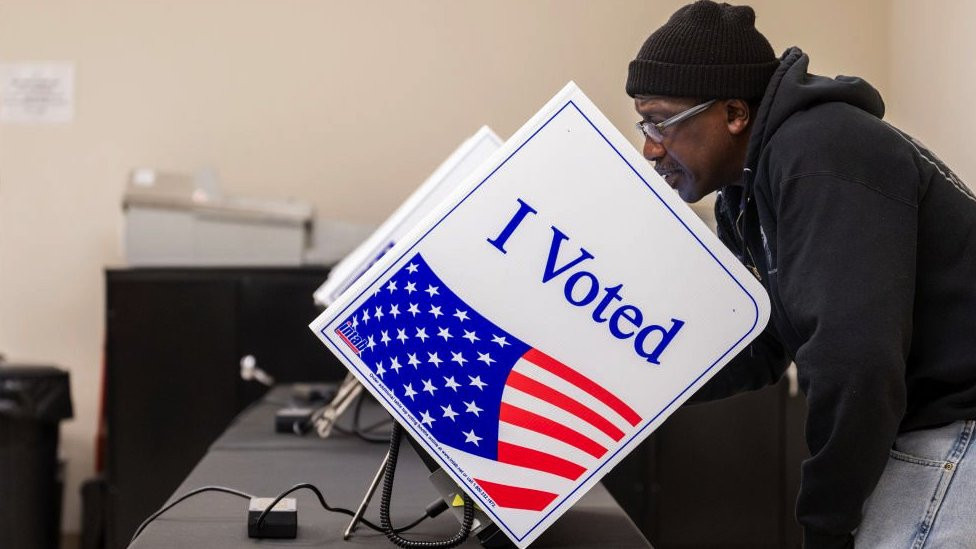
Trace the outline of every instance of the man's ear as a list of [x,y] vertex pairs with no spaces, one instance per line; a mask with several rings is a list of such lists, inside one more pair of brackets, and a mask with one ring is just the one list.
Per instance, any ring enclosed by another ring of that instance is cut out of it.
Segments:
[[747,102],[741,99],[730,99],[724,101],[726,120],[729,132],[733,135],[740,135],[747,131],[751,121],[751,110]]

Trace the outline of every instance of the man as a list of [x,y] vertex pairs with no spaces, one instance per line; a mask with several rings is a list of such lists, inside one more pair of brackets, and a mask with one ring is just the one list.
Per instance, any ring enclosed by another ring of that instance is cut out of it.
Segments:
[[809,409],[806,432],[811,457],[804,462],[796,515],[804,528],[804,547],[919,547],[976,547],[976,444],[972,444],[976,414],[976,197],[943,163],[917,141],[881,120],[884,106],[879,93],[860,78],[808,75],[808,56],[792,47],[777,60],[768,41],[755,28],[752,8],[702,1],[683,7],[649,37],[630,66],[626,90],[635,101],[645,139],[643,154],[685,201],[694,202],[715,190],[719,236],[764,284],[772,303],[772,320],[763,335],[710,382],[695,398],[711,399],[762,386],[778,379],[791,360],[795,362]]

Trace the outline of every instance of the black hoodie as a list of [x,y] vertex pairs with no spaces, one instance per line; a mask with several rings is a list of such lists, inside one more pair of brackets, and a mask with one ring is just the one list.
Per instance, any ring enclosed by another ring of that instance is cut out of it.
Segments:
[[800,385],[808,400],[807,443],[812,456],[804,462],[796,515],[804,528],[805,548],[848,547],[859,524],[863,504],[878,482],[897,434],[976,416],[976,198],[941,161],[914,139],[881,120],[885,108],[878,92],[860,78],[828,78],[807,74],[809,58],[795,47],[785,53],[759,107],[749,143],[743,185],[725,187],[715,205],[721,239],[758,275],[770,295],[773,317],[765,333],[717,376],[696,398],[712,398],[777,380],[791,359],[797,363]]

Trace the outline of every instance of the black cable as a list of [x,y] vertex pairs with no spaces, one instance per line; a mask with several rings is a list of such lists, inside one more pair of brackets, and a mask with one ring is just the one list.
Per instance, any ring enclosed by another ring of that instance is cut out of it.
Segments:
[[[161,515],[176,505],[192,496],[209,491],[216,491],[239,496],[246,499],[252,499],[256,497],[247,493],[230,488],[219,486],[206,486],[188,492],[148,517],[136,530],[129,542],[130,546],[149,524]],[[257,525],[259,529],[269,511],[282,499],[289,494],[299,489],[306,488],[314,492],[325,509],[331,512],[336,512],[350,516],[356,516],[353,511],[343,508],[335,508],[328,505],[319,489],[312,484],[304,483],[293,486],[275,498],[272,504],[267,507],[258,518]],[[398,534],[413,528],[428,518],[432,518],[443,510],[429,506],[427,513],[419,517],[405,526],[395,529]],[[361,517],[360,523],[376,532],[385,534],[386,530],[366,519]]]
[[[364,434],[390,421],[393,425],[389,441],[390,445],[389,456],[384,472],[384,483],[380,510],[382,526],[378,526],[365,518],[360,518],[360,523],[377,532],[384,533],[391,542],[400,547],[408,549],[422,548],[427,549],[450,549],[464,542],[469,535],[474,515],[473,503],[467,495],[462,494],[464,505],[461,529],[454,537],[441,541],[419,541],[402,538],[398,534],[408,531],[427,519],[436,516],[448,507],[443,501],[438,501],[428,507],[426,513],[403,527],[393,528],[390,518],[390,506],[396,465],[402,434],[402,427],[390,418],[376,422],[364,429],[359,424],[361,410],[365,395],[361,395],[356,405],[353,429],[351,433],[364,440],[377,442]],[[253,495],[235,489],[219,486],[205,486],[188,492],[149,516],[137,529],[130,540],[130,546],[150,523],[174,506],[195,495],[210,491],[226,493],[248,499],[255,499]],[[300,483],[279,494],[262,512],[256,520],[256,528],[260,530],[267,515],[285,496],[301,489],[308,489],[316,495],[322,507],[328,511],[355,517],[355,512],[348,509],[330,506],[319,489],[310,483]]]
[[192,496],[209,491],[216,491],[239,496],[248,499],[254,498],[254,496],[241,491],[219,486],[206,486],[191,491],[165,506],[150,516],[139,526],[130,540],[130,545],[152,521],[177,504]]
[[389,438],[388,436],[378,437],[372,437],[365,433],[367,433],[378,425],[374,425],[369,429],[363,429],[360,425],[361,414],[362,408],[366,398],[366,394],[362,393],[359,397],[354,410],[353,423],[353,433],[359,438],[367,442],[376,443],[384,443],[388,442]]
[[369,433],[375,430],[380,427],[392,424],[393,420],[392,416],[387,415],[386,419],[379,420],[367,426],[362,428],[362,431]]
[[[419,517],[410,523],[404,526],[396,528],[395,531],[398,533],[406,532],[417,526],[425,520],[430,517],[430,515],[424,514]],[[380,533],[385,533],[381,528]]]
[[[322,507],[328,511],[343,514],[349,516],[355,516],[355,512],[351,510],[343,508],[329,506],[320,490],[315,486],[309,483],[300,483],[279,494],[265,509],[258,517],[256,521],[256,528],[260,530],[266,517],[273,508],[287,495],[301,489],[307,489],[315,493]],[[396,529],[397,533],[404,532],[416,526],[428,518],[437,515],[426,514],[419,517],[407,525]],[[383,528],[362,517],[360,523],[377,532],[382,533],[386,532]]]
[[[386,418],[377,421],[364,427],[360,425],[361,421],[361,414],[366,395],[363,394],[358,397],[353,409],[352,425],[349,427],[344,427],[335,422],[332,427],[333,430],[347,436],[354,436],[366,442],[380,444],[386,444],[389,440],[389,435],[385,434],[378,436],[371,436],[370,433],[381,426],[390,424],[394,421],[388,414]],[[321,415],[317,410],[312,416],[308,422],[309,425],[313,425]],[[296,429],[296,434],[303,434],[307,430],[303,429],[301,433]]]
[[[262,512],[258,517],[256,521],[256,528],[260,530],[266,517],[275,506],[286,496],[291,493],[301,489],[307,489],[313,492],[317,497],[322,507],[328,511],[344,514],[350,516],[355,516],[355,512],[346,508],[333,507],[328,504],[320,490],[315,486],[309,483],[300,483],[279,494]],[[360,520],[365,525],[375,530],[382,532],[379,527],[365,519]]]
[[[392,424],[393,422],[393,417],[387,413],[384,418],[366,426],[362,427],[359,425],[358,416],[355,425],[357,429],[364,433],[369,433],[380,427]],[[384,433],[384,442],[388,442],[390,433]],[[363,395],[364,399],[365,395]]]
[[472,501],[467,495],[462,493],[463,505],[463,518],[460,530],[454,537],[441,541],[428,541],[410,540],[399,536],[397,531],[392,525],[390,518],[390,506],[396,466],[402,434],[402,427],[394,421],[391,434],[388,458],[385,469],[380,510],[381,524],[388,539],[397,546],[406,549],[449,549],[457,546],[464,542],[469,536],[474,517],[474,506]]
[[[357,399],[354,409],[352,424],[350,427],[343,427],[336,422],[332,424],[332,430],[347,436],[353,436],[370,443],[386,444],[389,441],[388,434],[375,437],[369,434],[379,427],[393,422],[392,418],[388,414],[386,418],[375,422],[365,427],[360,426],[361,418],[361,412],[366,394],[361,394]],[[294,434],[303,435],[310,430],[324,415],[329,405],[325,405],[315,410],[307,421],[298,428],[293,428]]]

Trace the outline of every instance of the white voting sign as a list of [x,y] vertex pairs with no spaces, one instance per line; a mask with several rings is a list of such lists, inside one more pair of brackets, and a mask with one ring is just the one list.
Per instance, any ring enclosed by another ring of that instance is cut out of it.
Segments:
[[329,277],[314,294],[315,303],[325,306],[329,305],[418,222],[450,194],[485,160],[501,146],[501,139],[487,126],[483,126],[473,135],[464,141],[408,198],[372,235],[335,266],[330,272]]
[[386,408],[520,548],[528,545],[764,328],[769,316],[769,301],[761,285],[714,236],[580,90],[571,82],[491,157],[449,198],[415,227],[310,326]]

